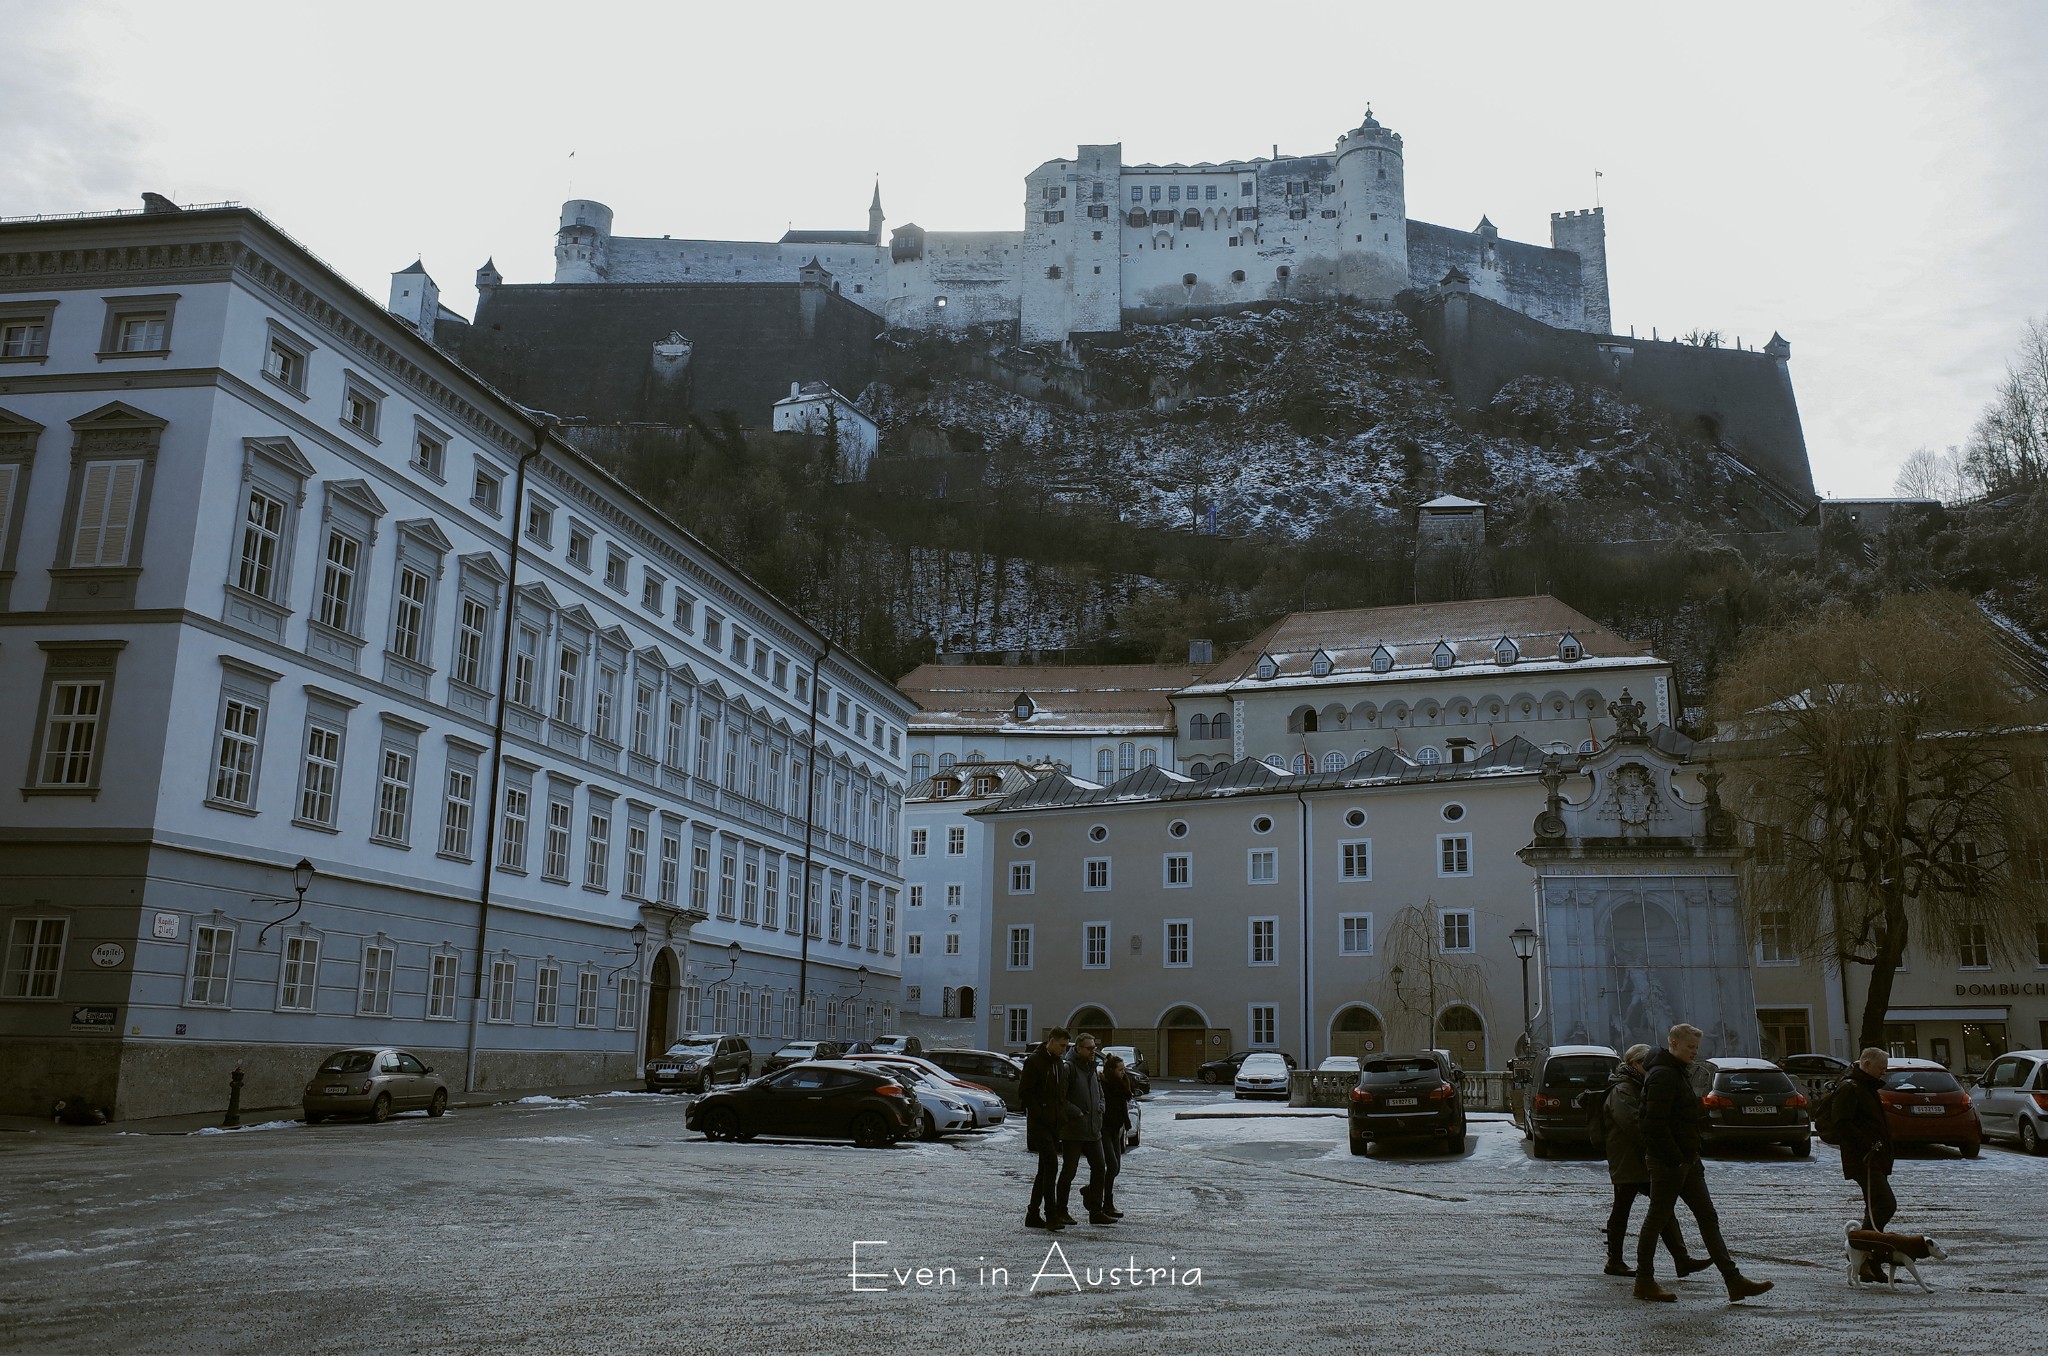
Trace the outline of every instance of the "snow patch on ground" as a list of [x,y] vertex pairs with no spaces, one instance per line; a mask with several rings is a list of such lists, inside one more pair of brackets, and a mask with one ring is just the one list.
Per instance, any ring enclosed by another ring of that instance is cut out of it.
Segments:
[[531,1106],[552,1109],[587,1109],[584,1103],[580,1100],[572,1098],[567,1099],[544,1095],[536,1095],[517,1099],[510,1105]]
[[304,1122],[297,1120],[278,1120],[233,1128],[223,1127],[206,1127],[189,1133],[195,1136],[238,1134],[257,1131],[264,1131],[302,1128]]

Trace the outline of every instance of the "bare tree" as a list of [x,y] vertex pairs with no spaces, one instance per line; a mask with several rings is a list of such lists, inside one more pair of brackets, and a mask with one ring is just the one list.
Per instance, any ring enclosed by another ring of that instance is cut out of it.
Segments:
[[[1424,1035],[1424,1048],[1439,1048],[1438,1016],[1448,1004],[1463,1003],[1476,1011],[1483,1010],[1485,995],[1483,966],[1445,951],[1433,907],[1410,905],[1396,911],[1383,936],[1393,1008],[1409,1015]],[[1405,1017],[1401,1027],[1414,1031]],[[1389,1032],[1389,1040],[1398,1039],[1395,1032]]]
[[1934,499],[1948,505],[1958,504],[1983,492],[1984,488],[1962,447],[1952,446],[1941,452],[1923,447],[1908,455],[1902,463],[1894,484],[1894,493],[1904,497]]
[[1966,455],[1974,471],[1987,486],[1998,489],[2027,488],[2048,479],[2048,323],[2033,320],[2026,325],[2018,353],[2008,366],[2006,378],[1972,430]]
[[1718,682],[1714,694],[1729,806],[1750,825],[1751,851],[1741,871],[1747,916],[1765,948],[1870,969],[1856,1045],[1880,1045],[1895,976],[1910,940],[1932,952],[1988,963],[2032,943],[2044,886],[2044,854],[2038,702],[2001,664],[2001,639],[1972,604],[1958,594],[1889,597],[1865,615],[1844,609],[1753,639]]
[[1695,329],[1679,337],[1678,342],[1705,348],[1720,348],[1723,342],[1720,331]]

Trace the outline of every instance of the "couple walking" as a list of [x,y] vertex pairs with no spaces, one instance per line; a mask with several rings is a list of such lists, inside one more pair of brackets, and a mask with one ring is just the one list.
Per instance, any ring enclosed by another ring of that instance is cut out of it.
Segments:
[[1085,1033],[1075,1042],[1065,1028],[1054,1027],[1038,1050],[1025,1060],[1019,1093],[1027,1111],[1027,1148],[1038,1156],[1037,1167],[1025,1223],[1030,1227],[1056,1230],[1078,1223],[1069,1210],[1071,1187],[1083,1157],[1089,1164],[1089,1177],[1081,1193],[1090,1224],[1109,1225],[1122,1217],[1115,1204],[1114,1183],[1120,1171],[1122,1148],[1132,1090],[1121,1061],[1112,1055],[1098,1068],[1095,1037]]

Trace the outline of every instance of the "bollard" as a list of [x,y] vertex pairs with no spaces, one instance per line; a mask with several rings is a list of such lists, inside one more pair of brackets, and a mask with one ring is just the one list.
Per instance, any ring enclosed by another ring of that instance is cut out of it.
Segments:
[[240,1104],[244,1082],[244,1072],[241,1065],[237,1063],[231,1075],[229,1104],[222,1124],[224,1128],[237,1128],[241,1125]]

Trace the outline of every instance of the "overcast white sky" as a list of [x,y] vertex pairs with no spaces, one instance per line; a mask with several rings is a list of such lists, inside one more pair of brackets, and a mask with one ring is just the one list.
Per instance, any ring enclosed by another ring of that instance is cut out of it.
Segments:
[[1459,228],[1488,213],[1506,237],[1546,243],[1549,212],[1592,205],[1596,167],[1606,212],[1617,331],[1715,329],[1750,346],[1784,333],[1818,487],[1835,495],[1888,493],[1899,460],[1915,448],[1960,442],[1998,381],[2026,320],[2048,309],[2048,3],[1793,3],[1420,5],[1211,3],[847,4],[142,4],[0,0],[8,61],[0,65],[0,216],[128,207],[149,189],[186,203],[232,199],[257,208],[376,297],[392,271],[422,256],[454,308],[469,312],[474,268],[491,255],[510,282],[548,281],[559,202],[572,193],[611,204],[619,233],[771,240],[788,226],[860,228],[877,173],[889,219],[939,229],[1018,229],[1026,172],[1084,141],[1122,141],[1127,162],[1187,162],[1326,150],[1366,107],[1405,138],[1410,215]]

